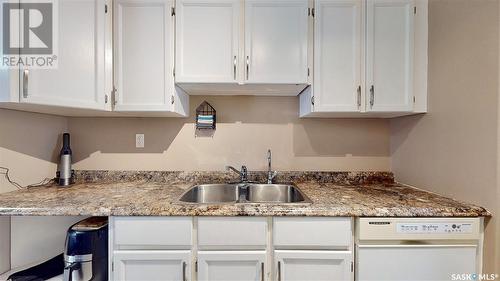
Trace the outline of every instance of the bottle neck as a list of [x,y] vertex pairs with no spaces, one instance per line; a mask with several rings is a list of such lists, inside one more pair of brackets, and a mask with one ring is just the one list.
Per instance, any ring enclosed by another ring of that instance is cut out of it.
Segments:
[[66,134],[63,134],[63,144],[60,155],[68,155],[72,154],[71,148],[70,145],[70,135],[68,133],[64,133]]

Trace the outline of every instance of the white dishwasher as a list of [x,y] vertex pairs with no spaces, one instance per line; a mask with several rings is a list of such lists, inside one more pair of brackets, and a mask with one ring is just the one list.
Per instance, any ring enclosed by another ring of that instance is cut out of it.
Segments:
[[356,222],[356,266],[355,279],[359,281],[374,280],[380,281],[403,280],[423,281],[428,280],[452,280],[454,275],[463,274],[481,274],[483,223],[482,218],[359,218]]

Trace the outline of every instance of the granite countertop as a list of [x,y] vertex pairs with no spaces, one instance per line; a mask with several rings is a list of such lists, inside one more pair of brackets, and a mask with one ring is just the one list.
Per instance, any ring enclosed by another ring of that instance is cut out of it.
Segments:
[[[0,194],[0,215],[6,216],[11,215],[110,216],[350,216],[361,217],[365,216],[396,217],[464,217],[491,216],[486,209],[411,187],[395,183],[393,174],[384,172],[280,172],[276,182],[294,182],[313,203],[307,204],[195,204],[178,202],[179,197],[193,185],[201,183],[220,183],[235,180],[232,174],[219,172],[120,172],[98,171],[77,171],[77,183],[69,187],[63,188],[52,185],[21,190]],[[250,173],[250,180],[264,182],[265,172]]]

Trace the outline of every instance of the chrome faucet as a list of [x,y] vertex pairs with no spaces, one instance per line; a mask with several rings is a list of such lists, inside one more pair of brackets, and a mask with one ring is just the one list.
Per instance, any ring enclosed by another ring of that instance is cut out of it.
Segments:
[[268,169],[267,184],[271,184],[273,183],[273,179],[277,176],[277,171],[272,171],[271,168],[272,156],[271,149],[268,149]]
[[247,167],[243,165],[241,168],[241,171],[239,171],[235,168],[231,166],[227,166],[225,167],[228,171],[230,170],[238,174],[239,174],[241,183],[245,183],[248,182],[248,172]]

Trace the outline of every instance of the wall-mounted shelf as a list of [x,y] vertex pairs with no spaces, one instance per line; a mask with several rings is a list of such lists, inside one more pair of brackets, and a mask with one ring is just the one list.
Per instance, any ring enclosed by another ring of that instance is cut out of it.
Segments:
[[216,128],[216,111],[208,102],[204,101],[196,110],[196,118],[195,116],[196,128],[198,130],[215,130]]

